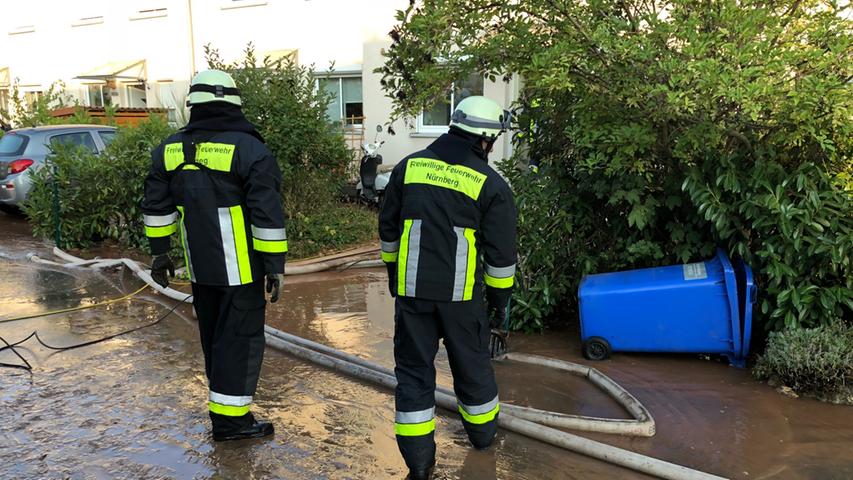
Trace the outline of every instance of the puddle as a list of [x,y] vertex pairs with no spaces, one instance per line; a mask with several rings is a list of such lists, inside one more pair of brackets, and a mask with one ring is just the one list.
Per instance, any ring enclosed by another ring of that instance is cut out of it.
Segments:
[[[209,437],[204,376],[197,330],[187,306],[158,326],[88,348],[55,354],[33,344],[21,352],[34,364],[34,373],[0,369],[0,478],[262,478],[321,479],[403,478],[406,472],[393,436],[393,397],[389,392],[268,350],[256,399],[255,415],[273,420],[277,430],[274,440],[215,445]],[[650,409],[657,422],[658,435],[650,439],[581,434],[615,445],[732,478],[853,479],[853,409],[804,399],[792,400],[751,379],[748,372],[693,358],[618,354],[611,360],[594,365],[626,388]],[[383,270],[353,270],[342,273],[287,277],[283,300],[269,309],[268,324],[392,367],[393,300],[387,293]],[[0,266],[5,274],[0,286],[0,319],[69,307],[125,294],[141,285],[127,274],[67,271],[38,267],[26,260],[26,253],[36,250],[47,257],[50,246],[30,238],[25,223],[0,215]],[[532,479],[647,478],[510,433],[499,433],[495,447],[483,453],[470,449],[457,416],[443,412],[438,418],[438,479]],[[512,363],[496,365],[502,400],[576,414],[627,418],[619,406],[589,383],[563,373]],[[97,309],[0,325],[0,335],[12,342],[37,329],[45,340],[60,346],[87,340],[155,320],[173,302],[143,294],[139,299]],[[576,332],[565,331],[511,338],[514,350],[581,362]],[[446,355],[441,348],[437,361],[439,384],[451,385]],[[0,362],[16,361],[9,352],[1,352]]]

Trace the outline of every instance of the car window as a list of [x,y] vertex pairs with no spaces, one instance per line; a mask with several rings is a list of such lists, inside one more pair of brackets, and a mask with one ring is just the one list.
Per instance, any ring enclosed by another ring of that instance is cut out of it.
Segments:
[[97,149],[94,140],[89,132],[76,132],[72,133],[62,134],[51,137],[50,142],[51,145],[67,145],[84,147],[94,153],[97,153]]
[[0,137],[0,155],[22,155],[25,149],[29,138],[25,135],[12,133],[8,133]]
[[107,146],[111,144],[114,140],[116,136],[116,131],[99,131],[98,133],[105,146]]

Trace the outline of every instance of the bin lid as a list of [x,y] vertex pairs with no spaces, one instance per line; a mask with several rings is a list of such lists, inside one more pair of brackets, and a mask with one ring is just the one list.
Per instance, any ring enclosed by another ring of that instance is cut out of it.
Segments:
[[737,366],[743,366],[743,344],[741,330],[741,323],[736,274],[733,265],[723,249],[718,247],[715,260],[721,263],[723,267],[725,286],[729,305],[733,344],[732,349],[733,358],[730,360]]
[[745,359],[749,354],[750,348],[752,324],[753,306],[757,299],[757,294],[758,288],[754,281],[754,275],[750,266],[746,264],[743,260],[739,260],[735,266],[737,275],[738,284],[739,304],[742,324],[743,340],[741,351],[741,356]]

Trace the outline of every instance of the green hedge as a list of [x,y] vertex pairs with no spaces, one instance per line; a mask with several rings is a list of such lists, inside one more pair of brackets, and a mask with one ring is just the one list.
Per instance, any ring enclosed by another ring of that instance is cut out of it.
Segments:
[[48,166],[37,171],[33,176],[33,187],[24,206],[35,235],[53,239],[54,230],[53,193],[55,180],[59,194],[59,214],[63,247],[85,247],[106,239],[114,240],[123,245],[147,249],[140,205],[143,196],[144,180],[150,167],[150,151],[175,130],[167,124],[156,118],[135,127],[122,127],[103,155],[97,155],[83,149],[59,148],[49,159]]

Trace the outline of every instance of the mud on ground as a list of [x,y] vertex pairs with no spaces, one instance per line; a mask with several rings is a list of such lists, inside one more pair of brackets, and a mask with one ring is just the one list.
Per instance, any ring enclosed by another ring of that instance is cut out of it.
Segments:
[[[273,420],[277,430],[274,440],[217,444],[210,440],[205,405],[207,392],[196,328],[189,308],[183,307],[160,325],[89,348],[54,354],[32,343],[21,352],[35,365],[32,373],[0,368],[0,478],[259,478],[322,479],[403,478],[406,471],[393,437],[393,396],[386,391],[268,350],[256,399],[255,414]],[[655,438],[641,439],[582,434],[605,442],[720,475],[742,479],[853,479],[853,408],[789,398],[752,379],[748,372],[692,357],[619,354],[595,366],[631,391],[653,413],[659,429]],[[363,270],[288,278],[283,300],[269,309],[268,322],[275,327],[392,366],[393,305],[382,270]],[[137,279],[121,273],[97,273],[37,267],[25,258],[29,251],[49,255],[50,246],[32,239],[23,220],[0,215],[0,319],[64,308],[130,293],[141,284]],[[648,478],[511,433],[500,433],[494,447],[485,453],[470,449],[456,415],[441,411],[437,421],[438,479],[535,479]],[[37,329],[47,342],[65,346],[152,321],[173,304],[147,292],[138,298],[105,308],[0,325],[0,336],[14,342]],[[614,402],[582,380],[524,365],[496,365],[502,400],[570,413],[627,417]],[[511,337],[515,350],[582,362],[574,331]],[[451,383],[443,349],[438,357],[439,382],[448,387]],[[0,363],[18,360],[8,352],[1,352]]]

